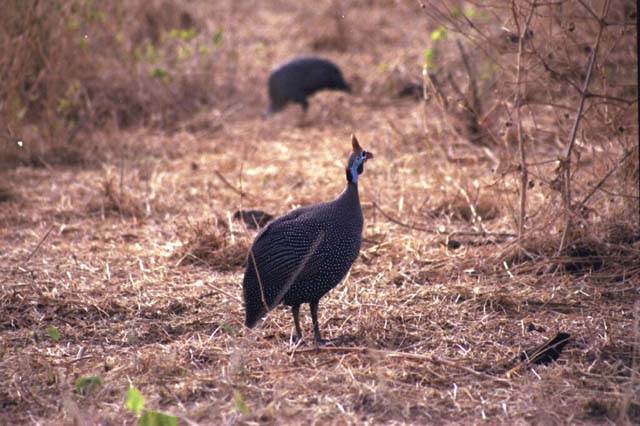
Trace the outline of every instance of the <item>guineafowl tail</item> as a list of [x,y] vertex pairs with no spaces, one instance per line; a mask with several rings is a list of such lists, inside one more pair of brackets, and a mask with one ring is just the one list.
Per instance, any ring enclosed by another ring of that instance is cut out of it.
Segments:
[[258,322],[266,313],[264,307],[260,306],[252,306],[248,304],[246,306],[246,310],[245,325],[249,328],[253,328]]
[[245,320],[245,325],[250,328],[253,328],[261,318],[265,316],[268,310],[264,303],[261,289],[254,271],[253,265],[249,259],[243,282],[243,297],[246,315]]

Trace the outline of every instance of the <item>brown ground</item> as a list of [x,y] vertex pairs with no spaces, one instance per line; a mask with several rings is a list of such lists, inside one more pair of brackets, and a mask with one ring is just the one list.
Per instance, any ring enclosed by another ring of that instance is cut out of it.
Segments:
[[[638,367],[639,321],[640,251],[637,222],[620,216],[624,202],[596,196],[587,222],[592,228],[577,231],[568,254],[554,260],[564,265],[554,274],[547,269],[559,244],[560,196],[547,185],[552,166],[536,167],[530,196],[528,240],[520,252],[511,234],[516,230],[518,175],[492,173],[496,166],[483,150],[445,133],[435,104],[424,105],[411,99],[395,99],[386,68],[419,67],[430,22],[416,7],[358,4],[346,14],[350,24],[345,52],[331,49],[316,52],[339,62],[357,92],[352,96],[325,92],[314,97],[305,125],[300,126],[297,106],[267,122],[259,118],[266,105],[264,81],[271,65],[294,54],[312,52],[312,44],[333,43],[329,36],[312,36],[307,28],[330,27],[334,22],[325,3],[319,8],[277,1],[209,10],[213,26],[222,24],[239,55],[230,95],[216,107],[203,111],[169,133],[150,128],[95,134],[97,160],[86,166],[18,167],[0,172],[6,191],[0,202],[0,424],[133,424],[136,417],[123,406],[129,383],[142,391],[148,408],[177,415],[187,424],[409,423],[414,424],[562,424],[640,422]],[[334,346],[315,348],[307,307],[303,308],[304,342],[292,346],[290,311],[276,308],[255,331],[244,328],[241,289],[244,257],[255,232],[230,219],[238,208],[258,208],[278,215],[298,206],[333,198],[344,188],[344,167],[352,131],[377,158],[368,163],[360,185],[366,225],[362,252],[345,281],[321,301],[320,316],[325,338],[346,337]],[[508,379],[504,374],[521,347],[535,346],[562,330],[573,338],[556,364],[528,369]],[[619,151],[591,154],[586,149],[581,159],[589,173],[601,176],[619,159]],[[74,389],[77,377],[99,375],[105,384],[81,394]],[[531,153],[537,161],[558,157],[558,146],[550,144]],[[586,181],[576,188],[575,199],[582,199],[591,187]],[[125,146],[124,181],[120,182],[120,145]],[[55,327],[60,339],[53,341],[46,328]],[[447,235],[462,247],[447,248]]]

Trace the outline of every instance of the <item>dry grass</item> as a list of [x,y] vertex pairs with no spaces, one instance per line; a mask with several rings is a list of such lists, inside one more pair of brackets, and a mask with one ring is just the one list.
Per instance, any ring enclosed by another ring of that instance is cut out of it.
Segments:
[[[135,418],[122,403],[129,383],[141,389],[149,406],[200,424],[298,424],[303,422],[342,424],[591,424],[640,422],[639,348],[640,228],[630,199],[637,184],[637,163],[626,163],[577,211],[569,247],[557,257],[561,230],[560,195],[552,185],[556,164],[541,161],[558,156],[558,145],[541,143],[531,147],[532,173],[527,238],[521,245],[515,239],[518,174],[506,166],[493,173],[494,161],[479,148],[452,136],[436,112],[425,117],[423,104],[395,98],[386,85],[401,64],[419,69],[426,19],[413,4],[355,2],[347,12],[346,51],[331,50],[340,33],[329,1],[313,6],[277,0],[259,7],[231,0],[200,16],[202,26],[223,28],[238,52],[236,89],[223,105],[216,105],[165,133],[151,127],[96,133],[102,167],[55,166],[1,170],[0,177],[10,195],[0,202],[0,423],[69,424],[134,424]],[[254,331],[244,328],[241,285],[246,250],[256,232],[232,217],[238,209],[259,209],[280,215],[294,207],[335,197],[344,188],[344,167],[352,131],[377,157],[368,164],[360,186],[365,219],[364,246],[347,279],[321,301],[320,320],[326,338],[341,338],[335,345],[318,348],[312,343],[309,311],[303,308],[304,342],[291,345],[292,321],[290,311],[276,308]],[[264,80],[271,63],[316,48],[342,65],[357,91],[353,96],[325,92],[313,98],[306,127],[295,126],[299,112],[293,108],[267,122],[259,118],[266,101]],[[615,169],[624,152],[624,143],[605,149],[581,148],[574,196],[581,201],[607,172]],[[573,337],[556,364],[526,370],[508,380],[505,375],[522,348],[534,347],[561,330]],[[80,395],[73,389],[76,378],[91,375],[101,376],[105,384]],[[337,33],[310,34],[309,23],[320,22]],[[61,338],[55,342],[45,330],[55,326]]]
[[92,151],[93,141],[87,142],[97,130],[105,128],[122,129],[140,125],[174,131],[178,122],[205,107],[222,104],[222,100],[234,91],[234,82],[227,77],[228,66],[218,68],[218,64],[232,62],[233,50],[220,42],[224,36],[220,27],[208,28],[199,16],[212,13],[204,3],[195,6],[160,0],[145,2],[134,0],[104,2],[99,5],[89,1],[55,3],[32,0],[11,0],[0,18],[0,45],[7,54],[0,58],[0,99],[7,100],[0,103],[0,164],[73,164],[95,160],[98,152]]
[[176,259],[176,266],[187,265],[195,265],[204,266],[220,272],[227,272],[236,270],[245,265],[250,242],[246,233],[235,235],[229,231],[229,226],[224,222],[207,220],[203,223],[194,225],[187,229],[188,239],[174,255]]

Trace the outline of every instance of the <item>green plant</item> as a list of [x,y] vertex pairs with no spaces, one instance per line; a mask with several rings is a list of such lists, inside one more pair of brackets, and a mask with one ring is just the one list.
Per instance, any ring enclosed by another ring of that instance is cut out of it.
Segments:
[[82,395],[84,395],[90,392],[94,389],[103,385],[103,379],[98,376],[82,376],[75,380],[77,381],[75,383],[76,392]]
[[236,410],[245,416],[249,414],[250,412],[249,408],[242,394],[239,390],[235,390],[233,394],[233,405]]
[[439,56],[439,52],[441,48],[441,44],[447,39],[448,33],[447,28],[441,25],[434,30],[430,33],[431,46],[427,47],[424,52],[424,61],[423,66],[427,68],[431,72],[437,70],[437,64]]
[[125,402],[126,408],[135,414],[139,416],[138,421],[138,426],[177,426],[177,418],[173,415],[151,410],[144,410],[144,397],[138,389],[131,385],[130,385],[127,391]]
[[52,340],[56,341],[57,342],[60,338],[60,336],[58,330],[54,327],[51,326],[46,328],[47,333],[48,333]]

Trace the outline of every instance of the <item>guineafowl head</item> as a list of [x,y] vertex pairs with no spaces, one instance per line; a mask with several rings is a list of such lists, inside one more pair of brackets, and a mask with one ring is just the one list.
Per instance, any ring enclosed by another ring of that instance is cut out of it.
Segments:
[[351,88],[344,78],[340,70],[336,68],[336,69],[332,70],[332,75],[330,79],[330,85],[329,83],[330,88],[350,93],[352,92]]
[[355,135],[352,135],[352,152],[349,158],[346,169],[346,176],[349,183],[357,184],[358,176],[364,172],[364,163],[368,160],[374,158],[374,155],[370,152],[363,150],[360,145]]

